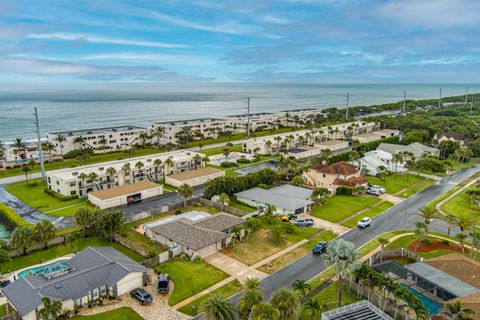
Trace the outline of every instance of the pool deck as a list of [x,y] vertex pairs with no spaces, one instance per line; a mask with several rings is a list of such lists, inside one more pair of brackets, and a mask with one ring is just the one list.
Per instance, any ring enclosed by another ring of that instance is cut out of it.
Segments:
[[14,277],[23,271],[34,268],[46,265],[61,260],[67,260],[73,257],[75,253],[71,253],[64,256],[59,257],[37,264],[26,267],[12,272],[7,274],[2,277],[3,279],[7,279],[13,282],[14,281]]

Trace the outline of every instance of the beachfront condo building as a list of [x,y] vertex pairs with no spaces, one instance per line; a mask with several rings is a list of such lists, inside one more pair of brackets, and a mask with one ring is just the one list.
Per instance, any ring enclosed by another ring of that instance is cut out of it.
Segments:
[[318,143],[328,140],[349,140],[353,135],[361,133],[373,132],[378,128],[378,124],[371,122],[360,122],[352,122],[312,129],[295,131],[272,135],[268,136],[251,138],[244,141],[243,146],[243,151],[250,154],[254,153],[261,154],[270,154],[277,153],[282,149],[291,149],[303,146],[312,146]]
[[177,121],[157,122],[152,126],[153,132],[161,132],[161,134],[154,138],[154,141],[163,144],[171,143],[175,144],[180,142],[185,143],[191,141],[211,138],[215,138],[227,131],[226,128],[226,122],[224,119],[208,118],[202,118],[200,119],[185,120]]
[[95,153],[99,153],[130,149],[136,145],[141,145],[151,141],[148,133],[148,129],[141,127],[127,125],[123,126],[101,128],[55,132],[47,133],[47,140],[55,146],[56,153],[62,155],[76,149],[80,149],[91,148]]
[[203,167],[203,162],[204,154],[183,150],[169,152],[131,158],[70,168],[55,170],[47,172],[47,178],[48,188],[56,192],[66,196],[71,195],[77,195],[81,197],[86,197],[89,192],[95,191],[99,191],[116,187],[140,182],[145,180],[153,182],[162,182],[166,175],[174,174],[197,169]]

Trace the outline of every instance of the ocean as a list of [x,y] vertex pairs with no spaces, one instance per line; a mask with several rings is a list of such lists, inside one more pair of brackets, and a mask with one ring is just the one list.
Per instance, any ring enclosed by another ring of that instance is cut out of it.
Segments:
[[[25,140],[35,138],[35,131],[32,114],[34,105],[38,108],[42,137],[49,132],[123,125],[151,126],[154,122],[211,117],[220,117],[228,115],[247,113],[246,97],[250,97],[251,112],[272,112],[303,108],[311,108],[346,107],[346,93],[350,92],[350,106],[376,104],[403,100],[403,91],[407,89],[407,99],[438,98],[439,88],[443,88],[443,96],[461,95],[465,93],[467,85],[463,84],[267,84],[233,84],[183,85],[147,84],[88,84],[30,85],[26,86],[14,85],[5,85],[0,88],[0,140],[6,142],[19,137]],[[469,86],[469,92],[480,92],[480,84]]]

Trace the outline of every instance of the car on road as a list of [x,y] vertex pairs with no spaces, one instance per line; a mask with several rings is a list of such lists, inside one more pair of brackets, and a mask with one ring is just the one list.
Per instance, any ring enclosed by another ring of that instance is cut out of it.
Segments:
[[366,193],[372,195],[379,196],[383,193],[380,190],[371,188],[370,186],[368,189],[367,187]]
[[315,224],[314,223],[313,219],[305,218],[300,218],[293,220],[290,222],[294,224],[298,227],[311,227]]
[[371,226],[371,222],[372,223],[370,218],[369,217],[365,217],[361,219],[357,224],[358,227],[361,228],[365,228]]
[[149,304],[153,302],[153,298],[151,294],[142,288],[136,288],[130,292],[131,297],[132,297],[138,301],[143,305],[145,305]]
[[313,254],[321,254],[325,252],[327,248],[329,243],[324,241],[320,241],[314,246],[312,250]]
[[160,274],[158,277],[158,283],[157,287],[158,293],[164,293],[168,294],[169,292],[169,275],[167,274]]

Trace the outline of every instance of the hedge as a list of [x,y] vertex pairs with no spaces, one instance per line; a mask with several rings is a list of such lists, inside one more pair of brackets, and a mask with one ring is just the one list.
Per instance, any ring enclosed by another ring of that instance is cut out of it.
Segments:
[[353,188],[346,186],[338,186],[336,192],[337,195],[346,195],[351,196],[353,193]]
[[61,201],[68,201],[76,199],[78,199],[78,195],[75,195],[65,196],[56,192],[52,190],[47,187],[45,187],[44,190],[44,192],[48,194],[53,196]]
[[12,230],[19,226],[25,226],[29,225],[22,217],[17,214],[14,210],[3,203],[0,203],[0,222],[6,226],[9,230]]

